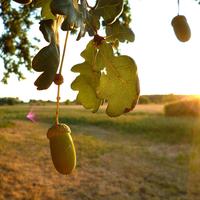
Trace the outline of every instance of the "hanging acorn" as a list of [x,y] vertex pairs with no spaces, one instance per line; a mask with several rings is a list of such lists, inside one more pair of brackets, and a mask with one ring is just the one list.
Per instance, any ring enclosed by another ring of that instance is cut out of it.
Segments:
[[176,36],[179,41],[184,42],[188,41],[190,39],[191,35],[191,31],[189,25],[185,16],[183,15],[179,15],[180,5],[180,0],[177,0],[178,11],[178,15],[173,18],[171,22],[171,26],[172,25]]
[[178,40],[182,42],[185,42],[189,40],[191,36],[191,31],[189,25],[188,25],[186,17],[183,15],[178,15],[173,18],[171,23],[173,27],[175,34]]
[[59,115],[60,95],[60,89],[62,82],[63,84],[64,79],[62,75],[62,70],[65,54],[67,42],[69,34],[69,31],[67,31],[63,50],[62,57],[59,68],[59,73],[55,75],[54,79],[54,83],[57,85],[57,89],[56,114],[55,124],[48,129],[47,133],[47,137],[49,140],[51,156],[54,166],[59,173],[66,175],[71,174],[74,169],[75,169],[76,163],[76,153],[75,148],[72,137],[71,136],[71,132],[70,128],[66,124],[60,123],[59,122]]
[[76,154],[74,145],[70,134],[71,132],[70,128],[67,125],[63,124],[55,124],[48,130],[47,135],[48,138],[50,143],[50,148],[52,160],[55,167],[58,172],[66,175],[71,173],[75,167],[76,163]]

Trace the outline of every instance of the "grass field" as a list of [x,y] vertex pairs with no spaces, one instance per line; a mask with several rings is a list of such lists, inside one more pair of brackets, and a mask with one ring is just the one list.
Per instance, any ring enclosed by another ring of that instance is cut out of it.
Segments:
[[[72,135],[76,147],[77,155],[77,166],[72,175],[64,176],[57,173],[54,168],[50,156],[48,140],[46,136],[47,131],[54,121],[55,111],[55,106],[37,106],[33,107],[25,106],[6,106],[0,107],[0,200],[29,200],[35,200],[200,200],[200,118],[178,117],[165,117],[163,113],[163,105],[138,105],[135,111],[117,118],[110,118],[105,115],[103,109],[96,114],[87,111],[78,106],[61,106],[60,115],[60,121],[69,125],[72,130]],[[37,122],[33,123],[26,119],[26,115],[31,108],[37,115]]]

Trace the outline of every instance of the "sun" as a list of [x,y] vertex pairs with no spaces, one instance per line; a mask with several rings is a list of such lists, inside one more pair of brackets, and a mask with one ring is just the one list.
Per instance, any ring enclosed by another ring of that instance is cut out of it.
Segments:
[[195,94],[194,97],[200,99],[200,94]]

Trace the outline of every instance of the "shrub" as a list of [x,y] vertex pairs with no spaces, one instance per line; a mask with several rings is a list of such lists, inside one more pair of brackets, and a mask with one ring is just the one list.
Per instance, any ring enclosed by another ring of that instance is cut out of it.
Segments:
[[150,99],[146,96],[140,96],[139,99],[138,104],[150,104],[151,103]]
[[165,114],[167,116],[199,116],[200,114],[200,99],[185,99],[187,100],[182,100],[167,104],[164,108]]

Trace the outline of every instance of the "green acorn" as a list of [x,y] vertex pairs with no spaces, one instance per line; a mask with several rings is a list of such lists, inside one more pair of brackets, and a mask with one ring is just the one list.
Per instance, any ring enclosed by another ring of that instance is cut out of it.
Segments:
[[62,174],[69,174],[72,172],[76,165],[76,154],[75,149],[71,135],[70,136],[71,131],[69,127],[67,125],[63,124],[57,124],[59,125],[54,124],[51,128],[50,127],[47,133],[47,136],[50,142],[50,147],[52,160],[55,167],[58,172]]

